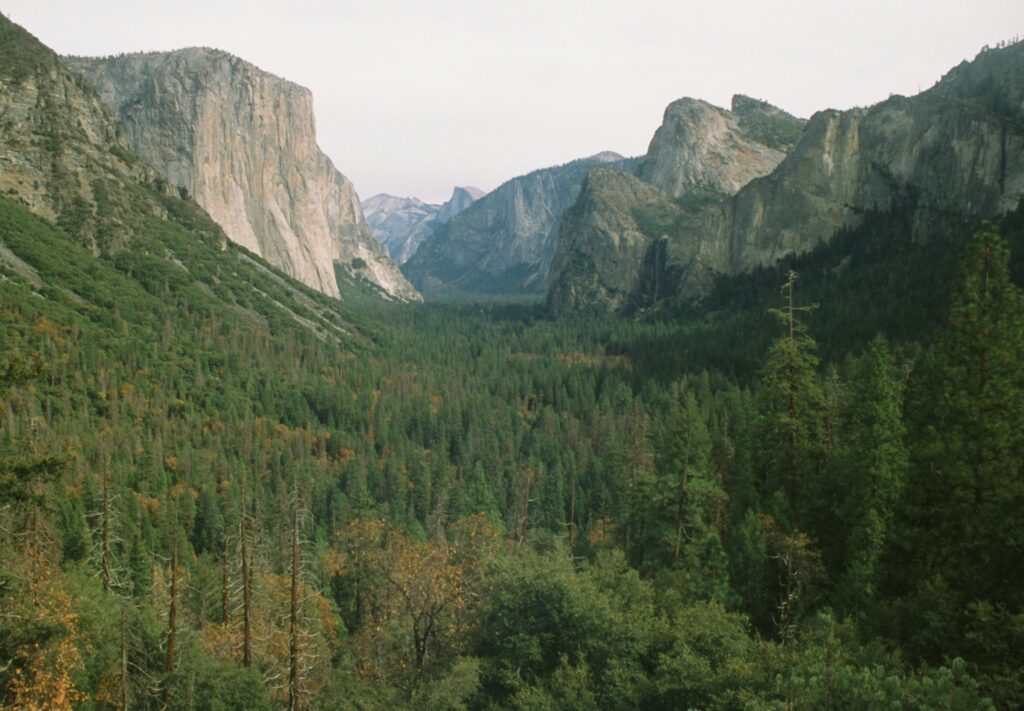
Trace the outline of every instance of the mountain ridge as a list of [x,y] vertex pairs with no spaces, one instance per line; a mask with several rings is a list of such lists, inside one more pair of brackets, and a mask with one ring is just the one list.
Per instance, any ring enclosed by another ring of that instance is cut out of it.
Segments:
[[[919,241],[979,217],[995,217],[1014,209],[1024,191],[1024,103],[1020,86],[1024,70],[1024,50],[1020,44],[981,53],[973,61],[954,68],[933,87],[911,98],[895,96],[868,108],[817,111],[802,127],[798,140],[772,170],[751,179],[730,195],[702,189],[700,171],[669,170],[639,173],[663,193],[652,204],[674,199],[687,217],[661,233],[648,235],[643,256],[621,254],[634,262],[634,269],[583,276],[587,264],[608,264],[612,257],[587,254],[590,249],[615,249],[612,238],[597,240],[572,230],[580,226],[598,224],[601,220],[577,214],[577,220],[564,222],[558,248],[567,253],[557,259],[563,270],[549,279],[548,305],[556,314],[581,309],[645,309],[663,299],[700,300],[717,276],[736,274],[774,263],[786,256],[804,253],[827,241],[843,229],[856,227],[868,211],[883,211],[912,197],[916,206],[909,239]],[[653,301],[645,284],[653,281],[676,285]],[[681,149],[668,157],[684,164],[689,156]],[[605,292],[587,289],[596,281],[604,284]],[[690,182],[691,187],[680,190],[676,181]],[[592,209],[601,210],[599,202],[591,201]],[[738,108],[748,110],[742,97]],[[608,299],[607,288],[618,295]]]
[[456,294],[519,294],[542,293],[554,251],[559,221],[565,209],[573,203],[588,170],[597,165],[619,164],[632,167],[636,162],[611,151],[602,152],[560,165],[535,170],[507,181],[483,197],[428,238],[413,257],[403,265],[403,272],[417,288],[428,295]]
[[422,243],[440,226],[448,222],[485,194],[482,190],[469,186],[455,186],[449,200],[440,204],[427,203],[416,197],[401,197],[380,193],[361,202],[368,225],[376,238],[387,250],[393,261],[400,266],[410,259]]

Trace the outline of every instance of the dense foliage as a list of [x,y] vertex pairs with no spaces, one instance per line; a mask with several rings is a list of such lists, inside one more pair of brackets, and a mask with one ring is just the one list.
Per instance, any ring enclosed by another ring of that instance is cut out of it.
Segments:
[[[963,255],[955,284],[932,279],[934,307],[892,305],[880,280],[927,280],[905,266],[938,246],[890,245],[877,260],[857,252],[846,274],[873,278],[860,286],[821,268],[786,277],[793,264],[724,283],[702,311],[656,322],[609,320],[551,321],[534,305],[390,306],[350,288],[344,309],[268,276],[232,247],[223,253],[185,201],[165,199],[171,218],[139,222],[133,230],[149,247],[94,257],[60,229],[0,200],[0,236],[17,260],[0,260],[0,599],[0,704],[18,708],[292,708],[557,709],[1016,708],[1024,705],[1024,370],[1024,301],[1011,276],[1008,243],[1022,239],[1018,221],[982,228],[969,244],[945,240],[932,276]],[[845,334],[851,305],[873,302],[882,316]],[[803,261],[832,259],[834,245]]]

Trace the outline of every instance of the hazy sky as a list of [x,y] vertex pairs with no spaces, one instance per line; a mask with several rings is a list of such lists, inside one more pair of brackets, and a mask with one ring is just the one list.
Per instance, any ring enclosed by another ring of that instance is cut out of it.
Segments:
[[988,45],[1024,32],[1023,0],[856,0],[745,0],[734,2],[691,2],[663,0],[367,1],[176,0],[156,3],[131,0],[0,0],[0,9],[61,54],[100,55],[201,45],[223,49],[313,90],[320,145],[365,198],[381,191],[442,202],[456,183],[490,190],[512,176],[607,149],[630,155],[643,153],[670,100],[691,95],[726,107],[735,92],[762,98],[803,117],[819,109],[871,104],[893,93],[912,94],[933,84],[946,70]]

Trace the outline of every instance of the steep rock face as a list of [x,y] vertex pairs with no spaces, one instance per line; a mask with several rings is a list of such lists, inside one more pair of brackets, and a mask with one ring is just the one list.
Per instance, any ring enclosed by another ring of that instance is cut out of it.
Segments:
[[95,85],[102,99],[121,119],[130,147],[159,171],[169,183],[184,189],[222,226],[229,237],[311,287],[337,298],[335,263],[370,280],[392,296],[413,299],[418,296],[369,233],[353,186],[317,147],[310,91],[267,73],[231,55],[216,50],[193,48],[166,53],[135,54],[105,59],[70,58],[68,64]]
[[404,198],[380,194],[363,201],[362,206],[367,223],[376,238],[387,250],[392,260],[400,265],[408,261],[425,239],[431,235],[439,226],[448,222],[485,193],[474,187],[456,187],[450,199],[442,205],[426,203],[414,197]]
[[587,172],[594,166],[621,164],[626,160],[611,151],[556,167],[543,169],[512,179],[478,200],[427,239],[416,253],[403,267],[403,272],[423,293],[457,292],[480,293],[534,293],[543,291],[555,248],[559,221],[564,211],[575,201]]
[[[183,200],[153,168],[131,153],[121,127],[92,87],[38,40],[0,14],[0,178],[3,227],[0,231],[0,279],[17,294],[19,280],[37,298],[54,304],[67,326],[89,320],[105,334],[112,324],[146,324],[149,329],[179,304],[188,304],[190,313],[181,324],[216,315],[220,322],[267,335],[299,330],[334,344],[364,339],[345,308],[335,300],[312,292],[229,241],[221,228],[192,200]],[[26,214],[26,210],[57,226],[57,230]]]
[[[625,171],[594,167],[586,178],[576,203],[565,212],[561,225],[561,239],[551,264],[551,273],[559,275],[553,282],[548,294],[548,306],[555,311],[588,310],[594,307],[625,311],[631,310],[646,295],[637,293],[636,287],[651,264],[664,260],[667,243],[664,232],[671,229],[682,217],[683,211],[662,191]],[[650,291],[657,295],[660,285],[650,284]]]
[[923,240],[948,228],[951,222],[996,216],[1016,207],[1024,192],[1024,44],[982,54],[975,62],[959,67],[932,89],[913,98],[895,97],[868,109],[819,112],[811,120],[798,146],[772,175],[750,184],[735,197],[716,234],[695,236],[714,244],[716,270],[733,273],[773,262],[788,254],[803,252],[832,237],[840,227],[859,224],[865,210],[887,211],[901,201],[914,203],[913,240]]
[[465,187],[457,186],[448,201],[442,204],[438,212],[438,224],[445,224],[450,221],[457,215],[465,210],[484,195],[483,191],[477,188],[469,186]]
[[439,206],[425,203],[417,198],[403,198],[381,193],[363,201],[362,206],[367,223],[374,236],[387,251],[391,259],[399,266],[409,259],[423,241],[433,232]]
[[[755,178],[768,174],[782,161],[786,154],[784,144],[769,145],[748,134],[750,127],[740,116],[750,117],[759,111],[756,102],[738,96],[733,103],[743,108],[743,114],[724,110],[700,100],[684,98],[670,104],[665,113],[663,122],[654,135],[640,171],[640,178],[659,187],[673,198],[694,190],[717,193],[732,194]],[[789,116],[765,104],[766,109],[784,117]]]
[[0,14],[0,193],[17,198],[33,212],[47,219],[74,223],[73,229],[95,253],[104,247],[115,247],[125,235],[110,234],[98,235],[93,217],[97,207],[94,191],[97,178],[113,176],[131,181],[147,179],[156,175],[131,155],[123,132],[90,86],[80,77],[68,71],[58,56],[21,28]]
[[[767,175],[782,162],[804,122],[765,103],[737,95],[731,112],[695,99],[683,98],[666,108],[663,124],[659,127],[638,170],[639,180],[619,176],[614,180],[603,172],[563,221],[549,281],[549,305],[555,312],[592,307],[630,311],[665,296],[673,286],[694,290],[706,283],[713,261],[700,251],[701,243],[681,245],[676,237],[680,229],[704,231],[720,222],[714,219],[726,198],[756,178]],[[600,289],[583,288],[577,281],[586,280],[584,265],[590,263],[603,272],[592,281],[602,285]],[[613,230],[628,230],[629,239],[618,239]],[[689,283],[681,280],[684,273],[693,274]],[[609,267],[623,261],[630,265]]]
[[[867,109],[821,111],[809,120],[794,148],[770,174],[755,178],[727,199],[707,199],[698,191],[686,192],[675,202],[687,216],[666,233],[668,245],[661,279],[675,284],[671,297],[689,300],[704,294],[714,274],[734,274],[773,263],[788,255],[803,253],[832,238],[841,228],[858,226],[867,211],[913,210],[910,239],[921,241],[959,225],[999,215],[1016,207],[1024,194],[1024,43],[986,52],[956,68],[931,89],[911,98],[895,97]],[[580,274],[551,273],[551,307],[557,310],[596,306],[554,297],[571,291]],[[643,174],[668,189],[688,181],[707,181],[707,172],[679,169],[678,181],[667,171],[646,166]],[[637,295],[644,291],[642,280],[618,282],[619,290]],[[578,245],[582,242],[563,232],[560,245]],[[604,301],[604,307],[621,308],[617,302]],[[774,126],[762,116],[759,128]]]

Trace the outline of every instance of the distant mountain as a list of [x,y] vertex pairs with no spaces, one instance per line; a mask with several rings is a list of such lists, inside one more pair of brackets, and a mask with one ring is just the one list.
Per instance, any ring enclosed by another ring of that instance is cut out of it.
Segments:
[[367,223],[376,238],[387,250],[392,260],[399,265],[404,264],[415,252],[423,241],[432,234],[436,228],[449,221],[483,195],[483,191],[473,187],[455,187],[450,199],[442,205],[426,203],[414,197],[404,198],[383,194],[376,195],[362,202],[362,206]]
[[65,63],[96,87],[102,100],[123,124],[128,146],[158,170],[165,180],[192,197],[222,226],[228,237],[313,288],[335,297],[339,296],[336,267],[353,277],[366,279],[393,297],[418,300],[418,295],[370,235],[353,184],[338,171],[316,145],[311,93],[307,89],[275,76],[223,51],[192,47],[172,52],[132,54],[103,59],[67,58]]
[[[896,96],[869,108],[819,111],[800,129],[785,113],[741,98],[734,101],[732,115],[719,114],[731,130],[721,133],[722,122],[704,110],[683,112],[671,106],[639,173],[658,193],[635,191],[636,200],[610,199],[600,182],[584,187],[582,198],[563,220],[556,263],[549,281],[548,304],[554,312],[596,309],[628,312],[651,307],[665,300],[690,301],[704,296],[718,275],[740,274],[813,249],[843,231],[859,227],[868,213],[911,212],[908,241],[921,242],[1014,209],[1024,195],[1024,44],[984,51],[951,71],[933,88],[911,98]],[[647,226],[624,241],[629,220],[611,221],[607,215],[627,215]],[[724,150],[706,148],[711,135]],[[741,141],[763,146],[754,154]],[[770,164],[789,149],[777,167]],[[731,156],[739,160],[727,171]]]
[[425,240],[413,257],[403,264],[403,271],[413,284],[425,294],[457,293],[502,294],[543,293],[550,264],[554,253],[559,221],[565,209],[573,204],[588,171],[595,166],[612,165],[628,169],[636,163],[612,152],[605,152],[560,166],[543,169],[512,179],[478,200]]

